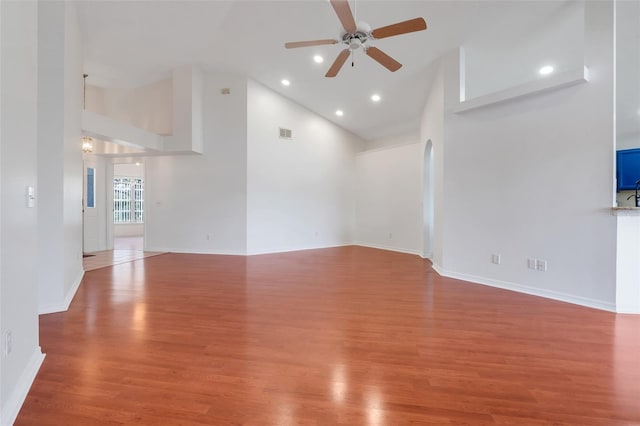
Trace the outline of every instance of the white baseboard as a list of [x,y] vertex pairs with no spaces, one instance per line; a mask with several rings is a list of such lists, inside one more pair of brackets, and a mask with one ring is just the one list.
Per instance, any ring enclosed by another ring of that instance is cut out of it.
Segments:
[[81,283],[84,276],[85,271],[81,270],[66,295],[64,300],[60,303],[50,305],[39,308],[39,315],[61,312],[67,311]]
[[387,246],[383,245],[366,243],[362,242],[355,242],[351,245],[354,245],[378,249],[403,253],[408,254],[416,255],[422,257],[423,257],[421,251],[409,249],[398,247]]
[[472,283],[494,287],[526,294],[569,303],[611,312],[616,312],[616,308],[615,304],[589,298],[543,289],[502,281],[466,274],[443,270],[439,265],[433,265],[433,269],[442,276],[456,279]]
[[243,256],[247,254],[243,251],[225,250],[219,250],[197,249],[171,248],[159,247],[147,247],[144,251],[155,252],[169,253],[192,254],[203,254],[222,255],[226,255]]
[[288,252],[309,250],[340,247],[354,245],[350,243],[340,243],[324,245],[291,247],[267,250],[242,251],[226,250],[187,249],[147,247],[146,251],[161,252],[188,254],[200,254],[223,255],[246,256],[282,253]]
[[443,272],[443,271],[442,267],[434,263],[432,265],[432,269],[434,269],[439,275],[444,276],[446,275]]
[[621,305],[617,305],[616,307],[616,311],[617,313],[626,314],[640,314],[640,305],[636,304],[623,304]]
[[321,249],[341,247],[349,246],[355,244],[349,243],[335,243],[335,244],[312,246],[294,247],[284,248],[273,250],[262,250],[248,251],[246,254],[250,256],[257,255],[283,253],[298,251],[312,250]]
[[8,426],[13,425],[24,402],[32,384],[46,355],[41,352],[39,345],[34,351],[27,365],[20,376],[18,381],[11,394],[3,405],[0,417],[2,426]]

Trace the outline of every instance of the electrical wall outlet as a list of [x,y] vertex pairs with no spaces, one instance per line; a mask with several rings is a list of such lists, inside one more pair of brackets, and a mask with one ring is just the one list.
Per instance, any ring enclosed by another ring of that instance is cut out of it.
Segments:
[[537,268],[537,259],[533,258],[528,258],[527,260],[527,264],[529,269],[536,270]]
[[12,350],[12,334],[11,330],[7,330],[3,335],[3,356],[6,357],[11,354]]
[[492,254],[492,258],[491,260],[493,264],[499,265],[501,262],[501,255],[499,254]]
[[536,262],[536,268],[538,271],[545,272],[547,271],[547,261],[538,259]]

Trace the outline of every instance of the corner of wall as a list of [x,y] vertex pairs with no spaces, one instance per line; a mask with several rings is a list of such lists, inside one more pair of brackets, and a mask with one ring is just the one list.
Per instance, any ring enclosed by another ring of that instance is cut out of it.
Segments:
[[6,426],[13,425],[41,366],[44,360],[45,356],[42,352],[39,345],[32,354],[28,362],[10,396],[4,400],[0,414],[0,426]]

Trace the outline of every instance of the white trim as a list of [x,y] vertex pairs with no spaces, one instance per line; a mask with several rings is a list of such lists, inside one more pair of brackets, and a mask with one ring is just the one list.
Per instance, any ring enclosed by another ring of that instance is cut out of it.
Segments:
[[620,305],[616,306],[616,312],[622,314],[640,314],[640,304],[623,304],[625,305]]
[[145,250],[146,251],[169,253],[192,254],[228,255],[239,256],[249,256],[267,254],[272,254],[299,251],[321,249],[341,247],[355,245],[359,245],[349,242],[347,243],[339,243],[327,245],[317,246],[296,247],[276,250],[237,251],[235,250],[217,250],[195,249],[158,248],[150,247]]
[[337,244],[324,245],[320,246],[304,247],[298,247],[283,249],[276,250],[266,251],[261,250],[248,252],[246,253],[248,256],[268,254],[285,253],[290,252],[310,250],[323,249],[341,247],[350,246],[355,244],[351,243],[335,243]]
[[589,80],[589,75],[587,67],[582,67],[563,72],[506,89],[460,102],[452,108],[451,112],[458,114],[475,109],[533,95],[588,82]]
[[[421,144],[425,144],[421,141],[411,142],[402,143],[391,145],[372,148],[363,150],[356,153],[356,157],[361,156],[368,154],[391,149],[402,147],[412,146]],[[402,136],[406,134],[405,133],[404,133],[397,136]],[[413,133],[413,131],[406,133]]]
[[443,268],[440,266],[434,263],[432,263],[432,269],[438,273],[439,275],[444,276],[445,276],[443,272]]
[[431,252],[427,252],[429,253],[419,255],[422,257],[422,258],[432,260],[433,258],[433,253]]
[[54,304],[39,308],[38,314],[41,315],[47,314],[67,311],[81,283],[85,273],[83,269],[76,278],[76,279],[67,293],[63,302],[58,304]]
[[471,275],[444,270],[440,267],[433,265],[434,270],[442,276],[456,279],[472,283],[494,287],[526,294],[569,303],[611,312],[616,312],[615,304],[589,298],[543,289],[502,281]]
[[45,357],[39,345],[34,351],[27,365],[23,371],[12,393],[7,399],[2,408],[0,416],[2,426],[9,426],[14,423],[35,378]]
[[374,244],[370,244],[361,242],[355,242],[351,245],[353,245],[372,248],[409,254],[418,256],[423,257],[421,251],[419,250],[406,249],[404,248],[387,246]]
[[[163,248],[147,247],[144,251],[155,252],[168,253],[191,254],[201,254],[222,255],[226,255],[243,256],[247,254],[243,251],[225,250],[216,250],[194,249]],[[136,259],[137,260],[141,260],[144,258]],[[149,257],[155,257],[154,255]]]

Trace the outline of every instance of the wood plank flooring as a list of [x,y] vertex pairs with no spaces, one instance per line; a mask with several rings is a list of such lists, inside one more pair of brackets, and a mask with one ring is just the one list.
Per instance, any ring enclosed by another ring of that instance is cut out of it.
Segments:
[[248,257],[167,254],[88,272],[68,312],[41,316],[41,345],[47,356],[15,424],[20,425],[99,425],[128,424],[169,425],[640,425],[640,317],[614,314],[440,277],[427,262],[415,256],[359,247],[344,247]]

